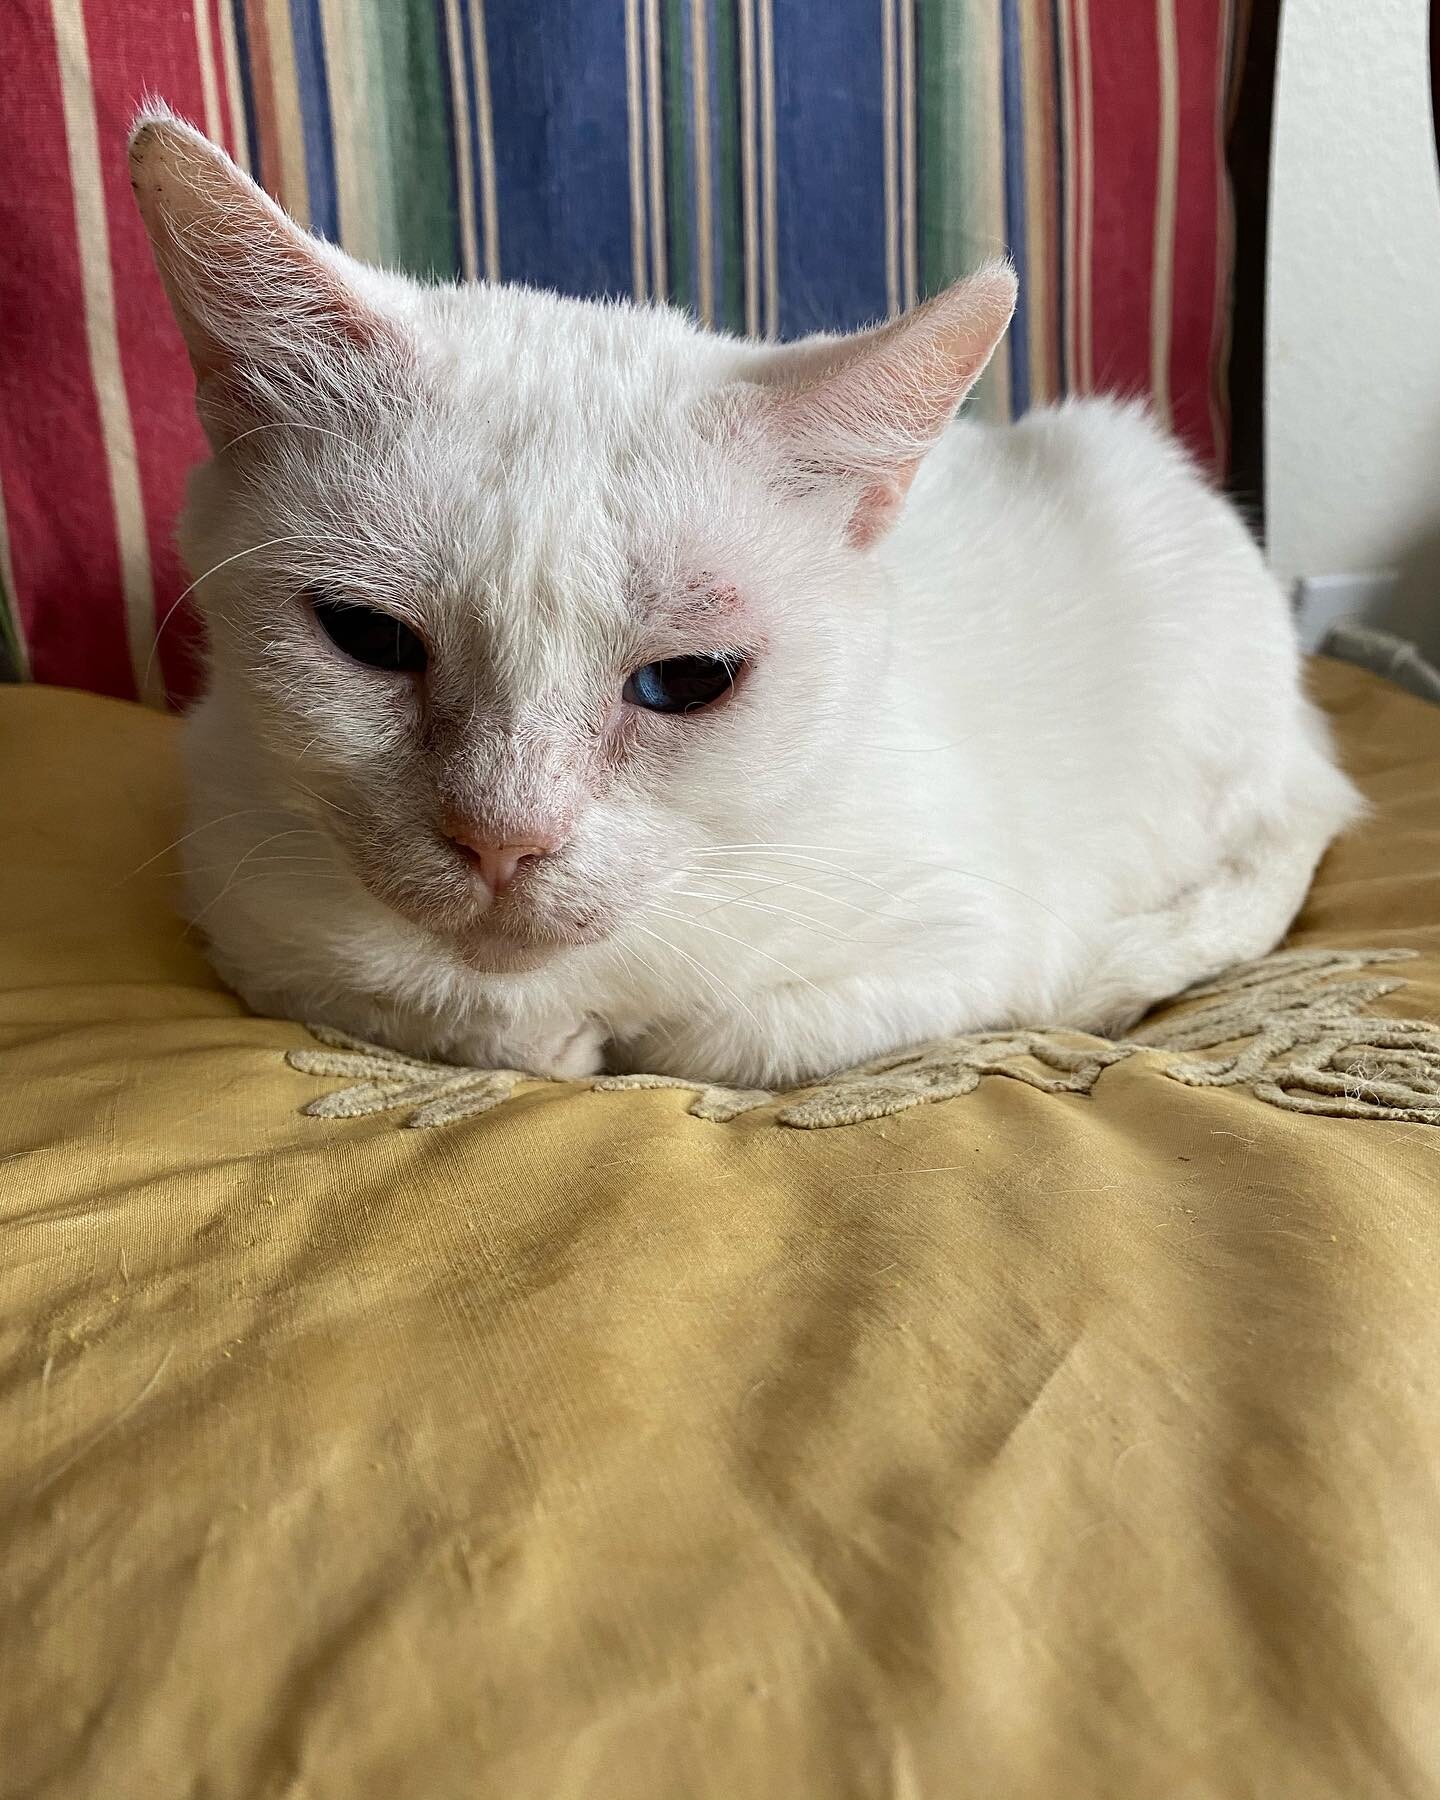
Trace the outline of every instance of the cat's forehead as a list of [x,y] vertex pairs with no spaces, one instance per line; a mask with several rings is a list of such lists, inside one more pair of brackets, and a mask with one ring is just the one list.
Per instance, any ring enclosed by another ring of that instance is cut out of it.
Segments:
[[686,579],[684,541],[697,535],[713,448],[697,426],[697,407],[724,377],[723,351],[673,314],[581,303],[509,289],[471,290],[439,298],[429,332],[430,401],[410,423],[407,461],[418,509],[429,519],[444,566],[441,585],[452,596],[493,596],[511,610],[519,599],[541,616],[623,621],[645,587]]
[[696,394],[723,376],[734,352],[725,340],[700,331],[675,310],[581,300],[512,286],[474,285],[458,289],[432,290],[414,323],[429,357],[445,368],[456,395],[515,410],[503,421],[513,427],[543,425],[546,418],[580,417],[619,431],[632,424],[654,424],[685,410]]
[[519,289],[431,290],[408,322],[419,354],[414,381],[364,445],[322,434],[304,439],[306,492],[288,494],[286,504],[310,531],[316,515],[328,520],[325,584],[396,606],[480,686],[516,695],[564,689],[578,671],[597,670],[651,643],[657,621],[705,613],[716,593],[738,593],[749,540],[725,451],[703,424],[704,402],[729,380],[734,348],[669,312],[574,302]]

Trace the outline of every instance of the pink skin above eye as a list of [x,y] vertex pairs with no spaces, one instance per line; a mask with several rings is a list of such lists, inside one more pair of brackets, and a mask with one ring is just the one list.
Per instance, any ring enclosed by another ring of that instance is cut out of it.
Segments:
[[754,630],[748,626],[746,611],[738,587],[704,572],[687,577],[677,590],[657,597],[651,615],[659,640],[646,660],[718,655],[732,651],[748,659],[759,649]]

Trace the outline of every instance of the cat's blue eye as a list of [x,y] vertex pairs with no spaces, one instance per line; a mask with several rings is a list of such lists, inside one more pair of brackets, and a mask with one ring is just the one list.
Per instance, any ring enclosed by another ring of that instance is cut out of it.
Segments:
[[711,656],[690,656],[666,659],[645,665],[632,673],[625,683],[622,698],[631,704],[660,713],[685,714],[708,706],[731,691],[744,659],[737,652]]
[[311,608],[318,623],[335,646],[354,661],[370,668],[390,673],[423,673],[428,663],[428,650],[423,640],[409,627],[388,613],[345,601],[311,599]]

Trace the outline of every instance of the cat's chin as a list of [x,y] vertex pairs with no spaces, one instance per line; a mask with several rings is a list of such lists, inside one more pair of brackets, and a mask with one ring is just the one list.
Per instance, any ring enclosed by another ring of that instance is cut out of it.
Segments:
[[461,956],[468,966],[485,973],[524,973],[537,970],[588,945],[600,942],[609,934],[608,928],[597,925],[576,926],[562,934],[538,930],[524,934],[479,926],[457,933],[454,940]]
[[572,946],[556,942],[540,943],[522,942],[496,935],[465,934],[457,939],[457,947],[461,958],[467,966],[481,973],[494,974],[516,974],[536,971],[568,953]]

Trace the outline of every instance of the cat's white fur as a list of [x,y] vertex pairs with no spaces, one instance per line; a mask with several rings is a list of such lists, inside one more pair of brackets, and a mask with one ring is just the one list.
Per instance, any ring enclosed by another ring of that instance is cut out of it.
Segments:
[[[256,1009],[333,1025],[426,1056],[576,1075],[614,1064],[750,1084],[786,1084],[937,1035],[1020,1022],[1114,1029],[1199,978],[1272,948],[1292,921],[1322,850],[1358,807],[1306,698],[1287,606],[1240,521],[1137,407],[1077,401],[1003,428],[948,420],[1009,320],[1014,279],[998,266],[870,337],[773,350],[709,334],[668,310],[582,303],[513,287],[430,287],[364,267],[303,235],[200,135],[157,109],[138,128],[131,157],[138,196],[194,360],[215,457],[195,478],[181,536],[208,631],[209,688],[187,725],[192,817],[184,846],[191,908],[221,972]],[[432,646],[424,681],[353,666],[318,631],[305,598],[318,591],[393,610]],[[625,675],[655,658],[739,647],[751,658],[731,698],[691,717],[657,717],[620,703]],[[457,816],[500,841],[565,840],[496,904],[445,836]]]

